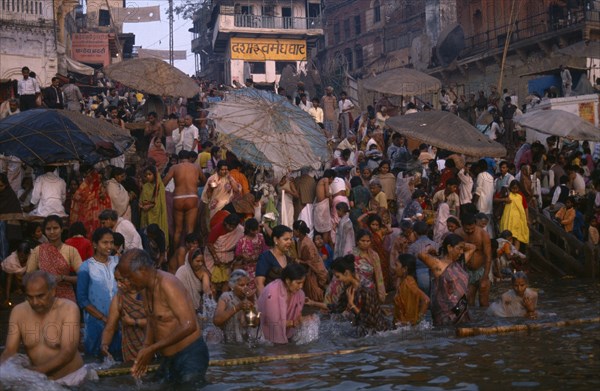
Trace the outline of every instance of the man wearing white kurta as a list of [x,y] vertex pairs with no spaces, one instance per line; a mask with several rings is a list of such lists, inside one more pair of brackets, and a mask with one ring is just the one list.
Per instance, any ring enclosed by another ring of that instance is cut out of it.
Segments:
[[173,131],[172,136],[173,141],[175,144],[175,148],[177,154],[182,150],[198,152],[197,151],[199,136],[199,131],[197,127],[193,125],[193,120],[191,116],[187,115],[185,118],[185,127],[181,130],[178,128]]
[[46,167],[44,174],[36,178],[32,192],[31,203],[37,207],[29,214],[36,216],[45,217],[51,215],[57,215],[62,217],[67,215],[64,208],[64,202],[66,198],[66,182],[55,174],[55,167]]

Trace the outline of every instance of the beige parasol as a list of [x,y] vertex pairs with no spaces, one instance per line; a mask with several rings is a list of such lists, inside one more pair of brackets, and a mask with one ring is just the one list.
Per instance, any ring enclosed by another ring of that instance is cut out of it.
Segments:
[[362,86],[368,90],[390,95],[402,96],[413,96],[436,92],[441,89],[441,82],[435,78],[417,70],[408,68],[398,68],[380,74],[371,78],[364,80]]
[[162,60],[154,58],[138,58],[140,59],[127,60],[110,66],[104,69],[105,74],[109,78],[117,81],[131,88],[155,95],[191,98],[200,92],[200,87],[186,74]]
[[566,111],[549,109],[550,110],[535,110],[519,116],[515,116],[514,121],[524,127],[529,128],[542,133],[567,138],[573,140],[577,140],[600,141],[600,129],[588,121],[575,114]]
[[504,146],[488,138],[467,122],[455,115],[444,111],[429,111],[393,117],[386,121],[386,125],[406,136],[440,148],[474,157],[505,157],[507,152]]

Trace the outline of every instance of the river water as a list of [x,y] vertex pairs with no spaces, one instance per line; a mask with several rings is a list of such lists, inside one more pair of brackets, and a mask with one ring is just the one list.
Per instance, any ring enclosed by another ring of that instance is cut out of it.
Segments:
[[[212,359],[323,352],[309,358],[225,367],[209,367],[206,385],[189,385],[172,388],[178,391],[201,389],[210,390],[272,389],[285,390],[359,390],[491,390],[514,389],[553,390],[587,390],[600,389],[600,324],[594,323],[536,331],[461,338],[454,336],[454,329],[432,329],[426,324],[414,329],[401,329],[356,340],[348,336],[349,327],[324,318],[320,327],[318,340],[302,345],[274,346],[257,346],[209,345]],[[489,326],[527,322],[553,322],[566,319],[590,318],[600,316],[600,287],[597,283],[578,280],[560,280],[556,281],[535,281],[531,287],[540,289],[538,309],[541,313],[537,321],[492,318],[479,309],[471,310],[473,321],[468,326]],[[128,376],[101,379],[96,383],[84,385],[81,390],[115,390],[120,389],[165,390],[164,386],[149,382],[137,384]],[[509,282],[503,282],[492,288],[492,297],[496,297],[509,288]],[[352,354],[338,355],[327,354],[336,350],[365,348]],[[13,386],[9,389],[31,390],[31,385]]]

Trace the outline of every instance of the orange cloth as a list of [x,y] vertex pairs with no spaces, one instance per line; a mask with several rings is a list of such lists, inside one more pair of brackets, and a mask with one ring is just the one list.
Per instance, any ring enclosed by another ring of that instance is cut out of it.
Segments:
[[250,191],[248,180],[244,174],[236,168],[231,170],[230,169],[229,174],[242,186],[241,195],[243,195],[249,193]]
[[412,276],[407,276],[400,285],[394,298],[394,322],[415,324],[418,322],[420,315],[420,297],[421,297],[418,286],[415,280]]
[[573,207],[569,209],[562,207],[555,215],[560,222],[566,232],[572,232],[576,215],[575,209]]

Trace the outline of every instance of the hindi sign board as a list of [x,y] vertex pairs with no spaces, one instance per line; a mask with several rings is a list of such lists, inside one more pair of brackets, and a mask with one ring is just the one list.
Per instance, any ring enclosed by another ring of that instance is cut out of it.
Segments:
[[235,37],[230,40],[231,59],[239,59],[247,61],[264,61],[268,60],[289,61],[304,61],[307,57],[307,45],[305,40],[276,39],[262,38],[255,39],[253,38],[241,38]]
[[76,60],[85,63],[109,65],[110,63],[109,34],[105,33],[72,33],[71,52],[71,57]]

